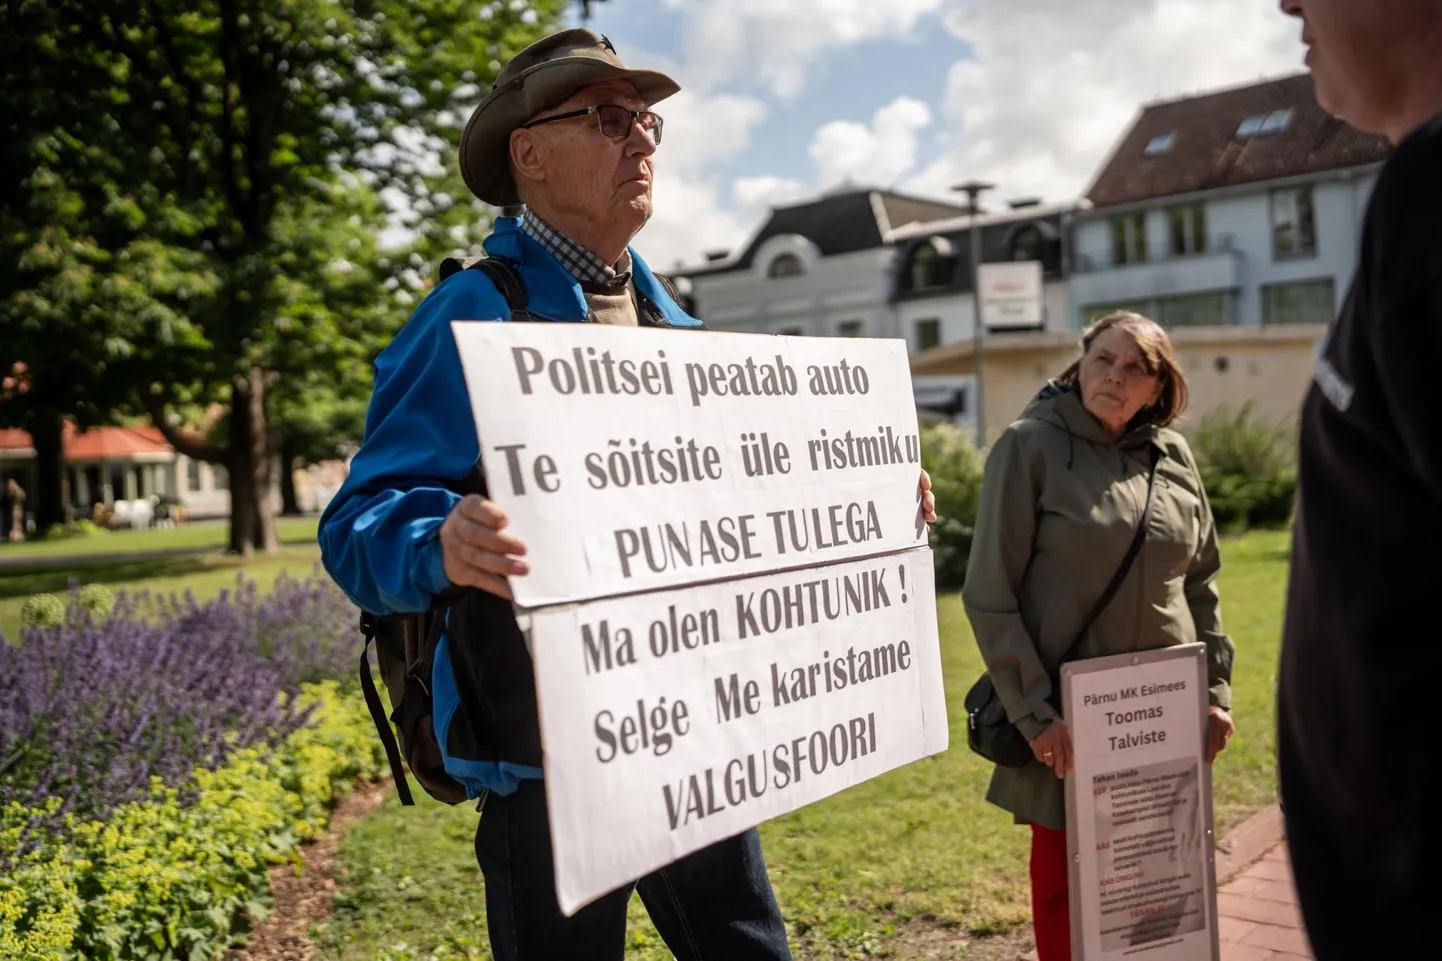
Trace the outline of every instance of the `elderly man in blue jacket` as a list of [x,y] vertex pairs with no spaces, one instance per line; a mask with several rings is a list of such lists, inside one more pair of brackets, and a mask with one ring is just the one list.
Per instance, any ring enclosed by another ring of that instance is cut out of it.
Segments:
[[[461,270],[439,283],[379,359],[364,440],[347,480],[321,519],[320,540],[326,569],[362,609],[377,614],[419,612],[445,602],[449,618],[435,660],[455,659],[455,670],[434,672],[433,711],[446,775],[483,800],[475,850],[484,877],[491,946],[498,961],[622,958],[629,886],[564,917],[557,904],[531,664],[511,606],[508,578],[527,574],[524,546],[506,530],[506,516],[484,496],[477,437],[450,322],[461,319],[515,319],[501,278],[482,270]],[[680,89],[663,74],[625,68],[608,39],[580,28],[548,37],[516,55],[473,114],[463,136],[459,158],[468,188],[490,205],[527,208],[521,217],[501,217],[484,246],[489,260],[504,263],[525,292],[527,320],[699,329],[628,243],[652,215],[653,160],[664,126],[651,107]],[[790,957],[785,927],[769,881],[757,833],[753,830],[709,846],[639,880],[635,885],[671,951],[682,960],[770,961]],[[929,479],[923,475],[923,513],[934,521]],[[463,678],[476,678],[479,690],[458,691]],[[466,703],[486,705],[475,717],[465,715]]]

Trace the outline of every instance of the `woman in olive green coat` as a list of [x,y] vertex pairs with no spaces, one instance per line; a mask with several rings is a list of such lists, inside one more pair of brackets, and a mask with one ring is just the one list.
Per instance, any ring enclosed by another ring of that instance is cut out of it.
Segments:
[[1083,356],[1045,389],[997,439],[987,458],[975,535],[962,597],[991,680],[1008,716],[1031,744],[1035,760],[1023,768],[996,767],[987,798],[1033,828],[1031,867],[1034,924],[1040,961],[1069,961],[1070,947],[1063,777],[1071,770],[1071,743],[1065,720],[1058,713],[1057,665],[1128,552],[1146,504],[1151,457],[1158,456],[1155,507],[1142,548],[1114,597],[1088,629],[1073,658],[1082,659],[1201,642],[1207,646],[1210,699],[1208,762],[1212,761],[1233,733],[1229,686],[1234,644],[1222,631],[1216,580],[1220,565],[1215,527],[1196,464],[1185,438],[1168,426],[1184,411],[1187,387],[1167,334],[1156,323],[1130,312],[1097,320],[1083,335]]

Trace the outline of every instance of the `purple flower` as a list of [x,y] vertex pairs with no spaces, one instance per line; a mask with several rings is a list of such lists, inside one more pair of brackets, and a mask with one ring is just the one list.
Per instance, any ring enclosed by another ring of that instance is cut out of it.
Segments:
[[0,642],[0,804],[14,800],[36,809],[50,796],[64,800],[59,812],[32,820],[23,850],[60,830],[65,813],[98,819],[120,805],[147,797],[154,776],[171,786],[184,785],[198,766],[214,770],[239,748],[274,746],[309,719],[292,700],[302,684],[325,678],[350,679],[357,649],[356,610],[328,580],[281,578],[270,595],[261,596],[253,582],[238,579],[235,591],[203,605],[191,597],[121,596],[103,623],[88,618],[73,597],[69,616],[61,626],[28,630],[17,647]]

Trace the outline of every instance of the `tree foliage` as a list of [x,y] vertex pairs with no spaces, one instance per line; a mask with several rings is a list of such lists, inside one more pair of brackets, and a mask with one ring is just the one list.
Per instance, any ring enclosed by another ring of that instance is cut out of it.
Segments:
[[[438,242],[464,247],[487,222],[484,209],[455,189],[454,158],[464,120],[508,57],[559,24],[565,0],[481,3],[459,0],[0,0],[5,115],[9,128],[0,269],[12,295],[0,316],[9,349],[33,374],[27,407],[99,420],[127,401],[148,412],[180,452],[228,466],[232,491],[232,550],[277,547],[268,496],[274,452],[285,429],[320,434],[351,417],[369,359],[403,313],[392,298],[417,282],[416,270]],[[380,197],[403,198],[423,228],[418,260],[382,256],[375,244],[385,214]],[[217,403],[227,407],[222,446],[204,443],[175,424],[176,412]]]

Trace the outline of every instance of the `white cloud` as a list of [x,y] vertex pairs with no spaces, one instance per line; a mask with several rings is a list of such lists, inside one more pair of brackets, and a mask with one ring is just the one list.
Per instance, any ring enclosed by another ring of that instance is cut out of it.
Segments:
[[708,87],[735,78],[755,78],[781,98],[793,98],[804,88],[808,70],[819,57],[836,48],[843,48],[868,39],[900,38],[910,34],[924,16],[943,7],[945,0],[717,0],[666,0],[667,6],[682,11],[685,58],[695,82]]
[[635,241],[636,248],[661,270],[674,269],[677,261],[696,263],[706,250],[738,244],[750,226],[727,209],[725,191],[715,172],[718,166],[748,150],[753,130],[766,118],[766,106],[757,99],[729,94],[712,94],[685,89],[657,106],[665,121],[663,141],[655,156],[654,216]]
[[848,121],[833,121],[819,128],[812,139],[809,152],[817,170],[819,186],[825,188],[847,181],[867,185],[888,186],[913,169],[917,158],[918,136],[931,122],[931,111],[924,102],[903,96],[876,111],[870,126]]
[[773,176],[738,178],[733,184],[732,195],[737,216],[743,223],[754,224],[759,222],[771,208],[796,202],[804,199],[813,192],[808,184],[798,180]]
[[998,183],[1000,196],[1036,195],[1057,201],[1083,192],[1144,103],[1242,83],[1299,69],[1301,54],[1296,23],[1280,14],[1276,4],[1255,0],[982,0],[949,12],[947,28],[972,47],[976,59],[957,62],[949,73],[943,114],[950,133],[948,150],[908,182],[909,189],[938,194],[960,180],[976,177]]

